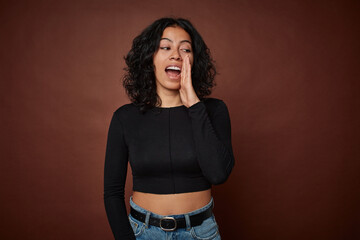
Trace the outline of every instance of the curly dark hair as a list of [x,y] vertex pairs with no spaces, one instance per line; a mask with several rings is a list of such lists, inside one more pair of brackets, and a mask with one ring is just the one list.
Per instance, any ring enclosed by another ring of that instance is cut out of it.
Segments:
[[179,26],[189,34],[191,38],[194,60],[192,68],[192,82],[195,92],[200,100],[211,94],[212,88],[217,85],[214,80],[216,73],[214,62],[211,56],[210,51],[198,32],[188,20],[181,18],[162,18],[155,21],[141,32],[133,41],[132,47],[128,54],[124,58],[127,65],[124,69],[126,72],[123,78],[123,85],[129,98],[136,106],[140,107],[140,111],[143,112],[156,106],[161,106],[161,100],[156,91],[156,81],[153,62],[153,56],[159,46],[159,43],[164,30],[170,26]]

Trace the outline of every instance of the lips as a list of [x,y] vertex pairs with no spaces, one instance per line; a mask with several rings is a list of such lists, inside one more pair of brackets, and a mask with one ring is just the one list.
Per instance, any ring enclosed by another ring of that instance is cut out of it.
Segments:
[[165,71],[167,75],[170,79],[174,79],[176,80],[180,78],[181,74],[181,67],[176,65],[170,65],[165,68]]

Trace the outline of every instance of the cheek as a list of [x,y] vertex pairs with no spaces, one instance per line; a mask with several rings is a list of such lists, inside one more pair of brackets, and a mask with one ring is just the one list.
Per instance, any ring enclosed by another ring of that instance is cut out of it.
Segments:
[[158,79],[161,75],[162,74],[163,74],[161,70],[159,69],[161,68],[156,68],[155,66],[154,71],[155,77]]
[[182,53],[181,54],[182,59],[186,58],[185,57],[185,56],[189,56],[190,64],[191,65],[193,65],[194,60],[193,55],[194,54],[184,53],[186,52]]
[[159,72],[161,68],[161,65],[158,60],[157,62],[157,59],[154,59],[153,61],[153,65],[154,71],[155,73]]
[[192,53],[190,56],[190,63],[192,67],[193,65],[194,59]]

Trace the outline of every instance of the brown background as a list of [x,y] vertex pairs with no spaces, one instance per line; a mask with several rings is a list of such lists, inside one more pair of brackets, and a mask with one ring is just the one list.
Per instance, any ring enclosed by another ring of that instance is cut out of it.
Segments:
[[[144,28],[157,18],[172,15],[189,18],[201,33],[211,50],[220,73],[212,96],[223,99],[227,103],[231,116],[233,145],[236,162],[232,175],[225,184],[214,187],[215,212],[223,239],[261,240],[266,239],[288,240],[303,239],[360,239],[359,194],[360,183],[359,118],[359,20],[360,1],[250,1],[186,1],[121,1],[117,0],[45,1],[0,1],[1,47],[1,173],[1,212],[0,239],[112,239],[103,204],[103,168],[107,130],[113,110],[129,102],[120,83],[124,65],[123,57],[130,48],[132,39]],[[131,194],[129,177],[127,197]]]

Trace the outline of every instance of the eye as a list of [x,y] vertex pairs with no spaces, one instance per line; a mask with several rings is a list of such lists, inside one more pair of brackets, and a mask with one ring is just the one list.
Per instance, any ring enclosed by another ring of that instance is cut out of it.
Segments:
[[167,50],[171,49],[168,47],[160,47],[160,49]]
[[192,51],[189,49],[180,49],[183,51],[187,53],[190,53]]

